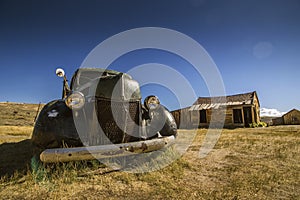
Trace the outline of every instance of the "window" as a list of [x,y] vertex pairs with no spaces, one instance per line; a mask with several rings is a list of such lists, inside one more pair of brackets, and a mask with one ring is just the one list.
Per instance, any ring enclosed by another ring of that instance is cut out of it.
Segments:
[[200,110],[200,123],[207,123],[206,110]]
[[242,118],[242,113],[241,109],[233,109],[233,119],[234,123],[243,123]]

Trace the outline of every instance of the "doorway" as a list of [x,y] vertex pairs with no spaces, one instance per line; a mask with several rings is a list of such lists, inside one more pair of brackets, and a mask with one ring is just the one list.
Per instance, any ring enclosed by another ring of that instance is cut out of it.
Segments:
[[245,128],[246,127],[250,127],[250,123],[252,123],[252,116],[251,107],[243,107],[244,121]]

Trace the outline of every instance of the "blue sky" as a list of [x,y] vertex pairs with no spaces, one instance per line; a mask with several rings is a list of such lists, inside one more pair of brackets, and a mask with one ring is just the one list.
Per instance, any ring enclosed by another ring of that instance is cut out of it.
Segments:
[[[275,108],[281,111],[287,111],[293,108],[300,109],[300,94],[299,90],[300,80],[300,0],[242,0],[177,0],[163,1],[159,0],[147,1],[138,0],[76,1],[47,1],[43,0],[35,1],[0,0],[0,93],[0,101],[21,102],[47,102],[61,97],[61,80],[54,74],[56,67],[63,67],[70,78],[75,70],[79,67],[90,51],[101,42],[109,37],[126,30],[141,27],[162,27],[172,29],[183,33],[197,41],[204,47],[216,64],[222,76],[227,95],[252,91],[256,90],[262,107]],[[114,62],[111,68],[123,70],[145,63],[161,63],[175,68],[188,77],[193,85],[197,96],[210,96],[201,77],[195,75],[187,62],[167,52],[146,50],[139,52],[133,52],[120,58]],[[155,85],[142,87],[143,96],[152,93],[158,94],[164,104],[171,109],[176,109],[178,105],[168,89]],[[196,99],[186,99],[186,105],[193,103]]]

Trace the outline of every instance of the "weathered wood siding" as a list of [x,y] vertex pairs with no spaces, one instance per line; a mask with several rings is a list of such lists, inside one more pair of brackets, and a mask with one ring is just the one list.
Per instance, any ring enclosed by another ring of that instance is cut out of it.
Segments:
[[[214,115],[215,119],[213,122],[218,124],[223,123],[221,115],[225,112],[225,116],[224,127],[245,127],[244,114],[243,108],[246,107],[251,107],[251,112],[252,118],[250,123],[256,123],[260,122],[259,110],[259,106],[257,105],[253,105],[251,106],[229,106],[225,109],[211,110],[212,109],[206,110],[207,118],[207,123],[199,123],[199,127],[208,127],[211,121],[212,112],[213,112],[217,113]],[[241,110],[242,118],[242,123],[234,123],[233,109],[239,109]],[[217,117],[220,116],[220,118]],[[219,115],[217,114],[220,113]]]
[[256,93],[254,93],[253,104],[253,108],[252,106],[253,110],[253,122],[258,123],[261,121],[260,118],[260,107],[258,98]]
[[278,117],[273,119],[272,120],[272,125],[283,125],[284,124],[283,119],[283,117]]
[[300,111],[295,109],[292,110],[284,115],[283,116],[283,121],[285,125],[299,125],[300,123]]
[[[210,109],[206,110],[206,123],[201,123],[200,120],[200,112],[198,111],[189,111],[189,108],[182,109],[180,110],[176,110],[171,112],[174,117],[177,124],[179,128],[189,128],[193,127],[193,128],[197,127],[202,128],[209,127],[209,126],[212,121],[212,115],[214,112],[214,118],[213,123],[217,125],[218,124],[222,124],[223,120],[222,116],[223,116],[225,111],[225,116],[224,127],[243,127],[245,126],[243,106],[229,106],[225,109],[226,108],[214,109],[215,110]],[[251,123],[258,122],[260,122],[259,110],[259,106],[257,105],[253,105],[251,106],[251,110],[252,118]],[[234,123],[233,109],[239,109],[241,110],[242,118],[242,123]],[[246,106],[244,107],[248,107],[250,106]]]
[[[197,103],[193,104],[193,106],[177,110],[171,112],[174,117],[179,128],[209,127],[210,125],[215,126],[223,125],[224,122],[224,127],[243,127],[248,126],[252,123],[256,123],[260,122],[260,107],[258,98],[256,92],[254,92],[251,100],[248,99],[240,100],[242,98],[237,98],[236,100],[231,98],[227,105],[226,103],[216,107],[213,105],[218,105],[213,103],[209,104],[208,102],[201,104],[201,107],[197,107]],[[238,110],[239,116],[239,120],[234,120],[234,109]],[[201,112],[203,115],[202,117]]]
[[183,129],[188,128],[192,127],[191,126],[191,115],[189,110],[188,109],[190,108],[182,108],[184,109],[174,110],[176,111],[171,111],[171,113],[173,116],[175,120],[178,127],[179,128]]

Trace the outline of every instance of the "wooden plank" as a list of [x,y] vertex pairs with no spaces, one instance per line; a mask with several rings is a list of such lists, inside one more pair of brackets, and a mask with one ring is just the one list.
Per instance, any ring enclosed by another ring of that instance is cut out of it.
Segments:
[[161,149],[174,143],[175,143],[175,136],[169,136],[167,137],[157,138],[155,139],[136,142],[117,144],[104,145],[96,146],[80,147],[70,148],[63,148],[47,149],[43,151],[40,155],[40,160],[46,163],[63,162],[83,160],[88,160],[104,158],[118,157],[136,154],[149,152]]

